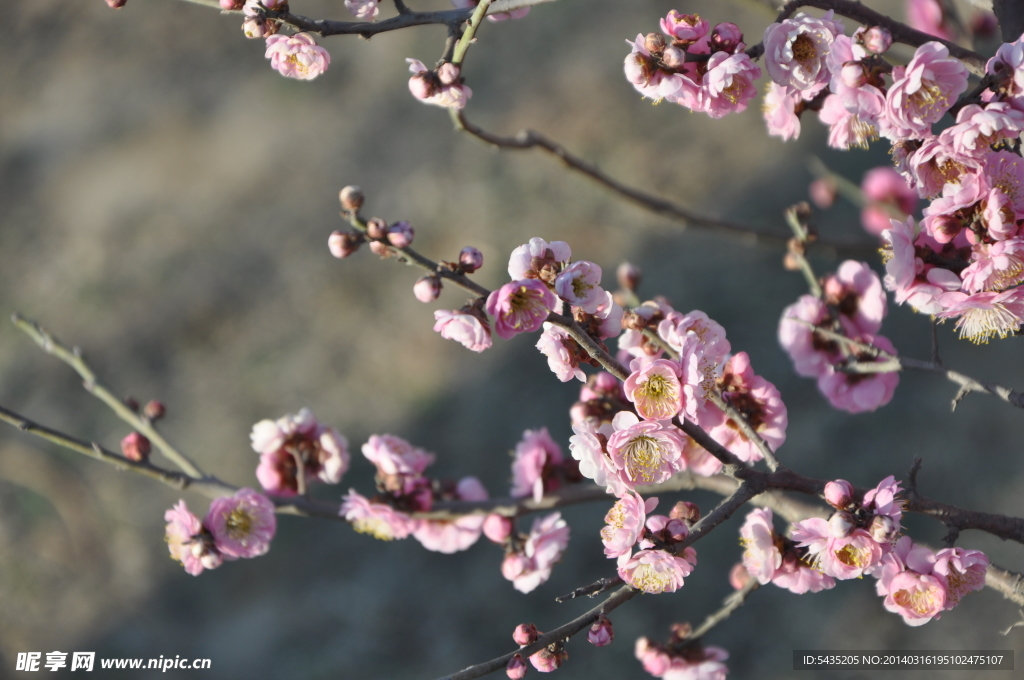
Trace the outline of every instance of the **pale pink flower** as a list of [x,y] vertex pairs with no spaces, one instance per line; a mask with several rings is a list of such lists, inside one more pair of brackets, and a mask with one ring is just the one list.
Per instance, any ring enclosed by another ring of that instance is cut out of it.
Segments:
[[802,99],[798,93],[788,94],[786,88],[774,82],[769,82],[762,104],[762,113],[770,135],[780,137],[784,142],[797,139],[801,131],[800,117],[796,112],[796,107],[801,104]]
[[878,332],[887,313],[887,299],[880,279],[867,263],[850,260],[842,263],[835,274],[826,278],[823,286],[826,302],[836,307],[840,313],[840,321],[847,332],[853,334],[872,334]]
[[512,280],[534,279],[538,278],[552,283],[568,264],[571,257],[571,248],[566,242],[560,241],[547,242],[543,239],[534,237],[526,244],[521,245],[515,248],[510,255],[508,270],[509,275]]
[[1019,38],[1015,42],[1001,44],[994,57],[988,61],[986,67],[987,73],[999,76],[1008,96],[1008,101],[1015,109],[1024,110],[1024,41]]
[[686,445],[683,433],[667,421],[651,420],[640,421],[634,413],[624,411],[617,414],[613,420],[614,433],[607,440],[607,450],[611,463],[623,483],[630,488],[645,484],[656,484],[667,480],[674,472],[684,470],[686,462],[682,454]]
[[777,544],[772,522],[773,514],[770,508],[752,510],[747,516],[743,525],[740,530],[741,543],[744,547],[743,560],[743,565],[748,573],[763,585],[771,581],[776,571],[782,564],[782,554]]
[[671,667],[672,659],[667,652],[658,645],[651,642],[647,637],[641,637],[637,639],[634,648],[635,657],[640,661],[643,666],[644,670],[654,677],[662,677],[665,673]]
[[536,331],[540,329],[548,315],[556,306],[556,297],[544,283],[536,280],[526,279],[505,284],[487,297],[486,310],[494,319],[495,332],[504,339],[508,339],[519,333]]
[[260,464],[256,471],[257,477],[265,490],[275,495],[290,496],[298,493],[297,473],[301,462],[304,480],[308,483],[314,480],[330,484],[337,484],[349,467],[350,457],[347,440],[334,429],[320,424],[308,409],[304,408],[297,414],[284,416],[275,421],[266,419],[254,424],[250,437],[253,449],[260,454]]
[[619,304],[615,302],[614,297],[609,291],[603,291],[603,301],[599,303],[594,316],[599,322],[597,332],[601,339],[605,339],[616,337],[621,333],[624,310]]
[[543,331],[536,344],[537,349],[548,358],[548,366],[560,381],[567,382],[575,378],[582,382],[586,382],[586,375],[579,366],[579,361],[575,351],[576,343],[566,331],[546,321],[543,325]]
[[838,346],[833,342],[825,339],[814,333],[813,329],[798,321],[820,325],[830,319],[830,313],[826,305],[819,299],[810,295],[802,295],[797,302],[789,306],[783,311],[778,330],[779,343],[792,359],[797,374],[806,377],[817,378],[829,372],[838,354]]
[[[426,549],[446,554],[450,554],[468,549],[479,540],[486,517],[482,515],[467,515],[454,520],[420,520],[412,534]],[[474,477],[465,477],[457,483],[455,495],[458,500],[471,501],[487,500],[489,494],[478,479]]]
[[[849,373],[835,370],[818,378],[818,388],[828,399],[833,407],[852,413],[873,411],[887,404],[892,398],[900,379],[898,372],[858,373]],[[897,353],[891,342],[883,336],[873,336],[864,334],[851,339],[871,345],[891,354]],[[885,362],[884,358],[873,359],[868,355],[856,357],[861,362]]]
[[700,108],[715,120],[731,113],[738,113],[746,110],[748,102],[756,96],[757,92],[753,82],[761,77],[761,68],[753,63],[749,56],[742,52],[731,55],[725,52],[715,52],[707,63],[707,71],[703,79],[698,96]]
[[605,554],[608,558],[617,558],[631,553],[633,547],[643,535],[646,518],[646,514],[652,511],[657,506],[658,500],[655,496],[645,501],[635,491],[624,494],[612,507],[605,516],[605,527],[600,531]]
[[674,362],[664,359],[659,359],[648,363],[641,359],[635,359],[630,366],[632,372],[623,385],[627,399],[635,404],[637,412],[644,419],[664,420],[673,418],[682,409],[682,392],[678,375],[679,367]]
[[932,123],[937,122],[956,101],[957,97],[966,90],[968,74],[966,66],[959,59],[950,58],[948,48],[937,42],[929,42],[919,47],[901,77],[894,71],[894,82],[887,93],[886,108],[889,118],[893,125],[893,136],[897,138],[922,138],[930,134]]
[[831,10],[821,19],[802,13],[778,23],[773,23],[766,28],[763,40],[765,63],[769,75],[774,82],[798,92],[806,99],[810,99],[827,85],[830,76],[825,60],[837,36],[843,34],[843,23],[838,20],[832,21],[833,12]]
[[865,149],[883,133],[882,121],[884,117],[884,100],[880,91],[871,85],[866,85],[858,88],[845,88],[841,94],[831,94],[827,96],[818,114],[821,122],[829,127],[828,143],[830,147],[845,150],[854,147]]
[[555,279],[554,288],[557,295],[574,307],[578,307],[588,314],[595,314],[599,306],[605,302],[605,292],[600,285],[603,270],[597,265],[587,261],[577,261],[570,265]]
[[905,176],[909,184],[916,189],[919,196],[923,198],[934,198],[942,194],[946,184],[960,185],[962,178],[966,175],[980,173],[980,163],[977,159],[959,152],[951,145],[949,135],[945,134],[936,137],[925,139],[919,149],[908,157],[908,172]]
[[936,552],[932,575],[940,581],[946,590],[946,598],[945,609],[951,609],[959,604],[961,598],[968,593],[983,589],[985,585],[985,576],[990,563],[988,557],[980,551],[957,548],[947,548]]
[[870,571],[879,563],[883,556],[883,547],[862,529],[856,529],[843,537],[834,536],[826,520],[819,518],[811,518],[793,524],[792,535],[798,546],[805,547],[819,569],[825,574],[839,580],[857,578]]
[[315,41],[309,33],[301,32],[293,35],[273,35],[266,38],[267,49],[265,56],[271,60],[271,66],[286,77],[304,80],[314,79],[326,70],[330,63],[330,54],[326,49],[316,45]]
[[626,78],[642,96],[658,101],[673,96],[686,84],[691,90],[696,88],[695,83],[683,74],[671,72],[659,68],[659,60],[651,55],[645,44],[645,38],[644,34],[638,34],[636,41],[625,40],[631,47],[631,53],[625,58],[624,69]]
[[980,204],[981,211],[980,216],[981,221],[987,230],[988,236],[995,240],[1006,240],[1018,235],[1019,228],[1012,202],[999,188],[992,188]]
[[481,352],[492,346],[491,333],[489,327],[474,315],[458,311],[438,310],[434,312],[435,323],[433,330],[441,334],[443,338],[457,341],[470,350],[477,352]]
[[906,624],[912,626],[920,626],[934,618],[938,618],[946,603],[946,591],[942,582],[936,577],[919,573],[915,571],[907,570],[901,572],[893,577],[883,604],[887,610],[901,615]]
[[564,463],[561,449],[550,436],[545,426],[539,430],[526,430],[521,441],[516,445],[512,467],[512,486],[510,495],[517,498],[531,496],[538,501],[548,492],[556,490],[560,484],[554,472]]
[[946,17],[942,6],[939,0],[906,0],[906,7],[907,23],[915,29],[945,40],[955,40],[950,24]]
[[406,538],[416,528],[418,523],[407,515],[393,509],[389,504],[372,502],[354,490],[350,490],[349,494],[343,497],[339,514],[349,522],[357,532],[367,534],[377,539],[387,541]]
[[276,518],[274,504],[265,496],[247,488],[242,488],[231,497],[220,497],[213,500],[203,524],[213,537],[217,550],[224,555],[233,557],[250,558],[265,554],[276,531]]
[[662,32],[682,42],[689,43],[695,43],[707,35],[709,28],[708,21],[695,14],[691,15],[681,13],[673,9],[668,12],[667,16],[659,21]]
[[780,566],[773,575],[772,583],[795,594],[813,593],[833,588],[836,581],[831,577],[805,564],[793,550],[787,550]]
[[[737,408],[772,450],[779,448],[785,441],[785,434],[788,421],[787,410],[778,391],[772,383],[754,373],[747,352],[739,352],[728,361],[719,382],[723,399]],[[709,403],[698,421],[711,437],[731,451],[742,460],[753,462],[761,459],[763,455],[755,443],[744,434],[737,424],[715,405]]]
[[987,152],[983,160],[983,171],[989,186],[999,188],[1011,202],[1018,216],[1024,215],[1024,160],[1021,156],[1009,151]]
[[391,493],[408,493],[425,471],[435,460],[435,456],[421,448],[414,446],[402,438],[394,435],[386,434],[382,435],[371,435],[366,443],[361,448],[364,457],[376,466],[377,472],[377,480]]
[[870,170],[865,174],[861,187],[867,202],[861,214],[862,225],[870,233],[877,235],[890,228],[890,219],[912,214],[916,207],[918,199],[917,194],[897,171],[890,167],[883,166]]
[[991,244],[979,243],[972,247],[972,263],[960,273],[964,283],[963,290],[968,293],[976,293],[984,291],[1000,291],[1024,282],[1024,240],[1017,238],[1007,240],[997,241]]
[[658,324],[658,333],[670,347],[681,353],[694,344],[699,344],[704,348],[705,356],[715,363],[720,365],[725,361],[731,351],[731,346],[726,337],[726,330],[700,310],[694,310],[684,315],[669,308],[664,310],[666,318]]
[[1020,329],[1024,316],[1024,291],[1020,287],[1000,292],[982,292],[969,295],[960,291],[945,293],[938,298],[944,309],[936,314],[939,318],[956,318],[957,322],[955,328],[960,331],[960,337],[968,339],[977,344],[984,344],[994,337],[1004,338]]
[[430,70],[419,60],[407,58],[409,65],[409,71],[413,74],[409,81],[409,88],[414,97],[427,104],[459,110],[465,107],[472,94],[472,90],[462,82],[459,67],[449,62],[444,63],[436,70]]
[[940,296],[951,291],[958,291],[962,285],[959,275],[946,269],[926,266],[916,252],[916,245],[927,245],[927,234],[918,234],[912,217],[903,222],[892,220],[890,229],[882,234],[885,243],[886,275],[883,280],[886,289],[895,293],[894,298],[897,304],[909,303],[916,311],[932,315],[943,310],[944,306],[938,302]]
[[728,659],[728,653],[724,649],[712,646],[705,646],[702,650],[701,658],[690,659],[687,655],[674,657],[669,668],[661,677],[665,680],[724,680],[728,674],[728,667],[722,662]]
[[627,490],[618,473],[617,469],[606,452],[604,443],[614,431],[613,426],[609,423],[598,425],[589,420],[573,423],[574,436],[570,437],[570,453],[579,463],[579,470],[583,476],[594,481],[597,485],[606,487],[609,492],[621,497]]
[[570,529],[558,512],[535,519],[521,553],[511,553],[505,559],[502,566],[503,577],[513,582],[513,588],[527,594],[549,579],[553,567],[560,559],[569,542]]
[[1007,102],[992,102],[983,107],[976,104],[970,104],[962,108],[957,115],[957,124],[944,131],[941,136],[949,139],[955,151],[963,155],[979,157],[989,151],[992,146],[998,146],[1009,140],[1017,139],[1024,130],[1024,113],[1013,108]]
[[223,558],[213,545],[208,533],[206,533],[199,519],[189,511],[184,500],[180,500],[173,508],[166,511],[163,519],[167,522],[165,537],[171,557],[182,564],[188,574],[197,576],[205,569],[214,569],[221,565]]
[[690,575],[696,562],[696,554],[693,548],[686,548],[682,556],[677,556],[662,550],[650,549],[640,551],[628,559],[621,562],[618,571],[619,576],[629,585],[650,594],[676,591],[684,585],[684,578]]
[[357,18],[365,20],[372,20],[376,18],[379,12],[379,0],[345,0],[344,4],[349,11]]

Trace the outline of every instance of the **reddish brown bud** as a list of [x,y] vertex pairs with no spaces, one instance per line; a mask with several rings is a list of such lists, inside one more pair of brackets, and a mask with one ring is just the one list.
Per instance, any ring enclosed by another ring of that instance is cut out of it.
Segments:
[[354,185],[350,185],[343,188],[339,194],[339,199],[343,209],[350,212],[357,212],[363,204],[364,200],[364,194],[360,187]]
[[383,220],[374,216],[367,223],[366,232],[369,237],[373,239],[382,239],[386,238],[388,230],[387,223]]
[[144,436],[137,432],[133,432],[121,440],[121,449],[124,456],[129,459],[138,462],[142,462],[148,458],[151,448],[150,441]]
[[151,421],[156,421],[160,419],[165,415],[166,409],[162,402],[155,400],[150,400],[145,406],[143,410],[144,416]]

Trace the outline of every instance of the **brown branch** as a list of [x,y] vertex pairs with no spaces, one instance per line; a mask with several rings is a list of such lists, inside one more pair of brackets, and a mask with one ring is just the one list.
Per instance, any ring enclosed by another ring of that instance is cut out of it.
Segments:
[[[948,48],[950,55],[962,61],[970,71],[980,76],[985,76],[986,59],[977,53],[962,47],[956,43],[921,32],[874,10],[854,0],[791,0],[782,8],[775,23],[789,19],[800,7],[813,7],[824,10],[834,10],[836,14],[854,20],[868,27],[880,26],[889,30],[895,42],[917,47],[929,42],[939,42]],[[747,50],[747,54],[756,59],[764,53],[763,43],[759,43]]]
[[690,633],[678,646],[685,646],[687,641],[701,638],[717,625],[730,617],[733,612],[745,603],[748,596],[760,586],[757,580],[753,578],[749,578],[746,584],[740,589],[728,595],[724,600],[721,608],[707,617],[701,625]]

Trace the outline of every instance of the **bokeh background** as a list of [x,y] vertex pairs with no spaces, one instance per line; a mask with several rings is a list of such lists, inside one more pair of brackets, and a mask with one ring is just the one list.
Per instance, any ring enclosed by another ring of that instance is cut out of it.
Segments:
[[[444,37],[441,26],[324,41],[333,56],[330,70],[314,82],[287,81],[268,67],[261,42],[243,38],[239,18],[174,0],[133,0],[116,12],[99,0],[6,0],[0,53],[0,312],[29,315],[75,345],[118,393],[167,404],[163,432],[210,471],[235,483],[257,485],[248,435],[253,422],[308,408],[347,435],[356,456],[342,487],[316,490],[333,501],[350,487],[370,493],[373,469],[357,452],[370,433],[395,433],[438,453],[438,476],[478,475],[495,496],[508,493],[509,453],[525,429],[547,426],[564,447],[571,433],[567,414],[579,386],[555,381],[529,338],[518,338],[477,356],[431,332],[433,308],[458,308],[465,294],[447,289],[436,306],[419,304],[411,293],[417,273],[363,252],[341,263],[328,255],[326,237],[339,226],[337,190],[350,182],[365,188],[365,214],[412,221],[423,253],[449,260],[467,243],[484,251],[483,285],[503,283],[508,252],[532,236],[564,240],[608,271],[627,258],[645,269],[642,295],[665,294],[680,310],[702,309],[725,326],[734,349],[749,351],[756,369],[780,388],[790,411],[788,440],[779,457],[805,474],[872,485],[887,474],[905,475],[915,455],[923,457],[922,491],[935,498],[990,511],[1022,515],[1021,413],[993,399],[972,395],[950,416],[954,387],[932,375],[906,374],[892,403],[875,413],[852,416],[832,410],[810,381],[796,377],[775,339],[779,311],[804,291],[801,277],[780,268],[781,252],[681,227],[617,200],[537,154],[494,151],[453,131],[445,111],[420,105],[407,94],[405,57],[436,60]],[[499,575],[500,550],[484,541],[455,557],[429,553],[413,540],[379,543],[339,523],[282,516],[271,553],[192,578],[166,556],[162,516],[180,494],[4,427],[0,431],[0,677],[12,677],[18,651],[96,651],[99,657],[209,657],[216,678],[433,678],[509,651],[513,626],[529,620],[545,631],[580,613],[589,603],[554,604],[554,597],[611,572],[597,536],[608,504],[569,508],[572,548],[549,582],[525,597]],[[737,22],[754,43],[772,14],[761,7],[708,0],[582,4],[564,0],[536,8],[527,20],[484,26],[464,72],[475,92],[467,115],[496,132],[537,127],[621,179],[709,213],[780,233],[783,208],[805,198],[812,154],[855,181],[887,157],[881,143],[869,152],[835,153],[824,148],[824,130],[808,115],[801,140],[787,145],[765,135],[756,101],[748,112],[719,121],[641,99],[621,75],[626,39],[651,30],[670,8]],[[730,650],[733,678],[790,678],[792,649],[1021,649],[1022,628],[1000,635],[1019,613],[992,590],[973,595],[942,619],[914,629],[886,612],[867,578],[810,597],[765,587],[706,640]],[[631,651],[636,636],[665,637],[672,621],[701,621],[729,591],[725,573],[740,557],[738,516],[699,544],[700,566],[678,594],[639,598],[615,612],[616,642],[600,651],[574,638],[562,678],[646,678]],[[0,325],[0,403],[40,422],[114,448],[129,429],[82,390],[74,374],[5,322]],[[948,325],[938,333],[945,360],[980,378],[1024,387],[1019,338],[976,347],[957,341]],[[882,331],[909,357],[930,355],[929,320],[897,307]],[[826,237],[872,246],[852,206],[843,204],[814,218]],[[986,550],[1005,568],[1023,570],[1020,547],[968,531],[960,544]],[[315,17],[346,18],[341,0],[294,0],[293,11]],[[914,537],[938,543],[943,527],[912,517]],[[668,494],[663,507],[685,497],[710,509],[714,495]],[[823,251],[813,260],[821,272],[838,264],[842,255]],[[208,501],[186,492],[189,505],[201,515]],[[423,0],[416,8],[444,8],[440,0]],[[858,677],[805,671],[801,677]],[[871,4],[899,14],[896,3]]]

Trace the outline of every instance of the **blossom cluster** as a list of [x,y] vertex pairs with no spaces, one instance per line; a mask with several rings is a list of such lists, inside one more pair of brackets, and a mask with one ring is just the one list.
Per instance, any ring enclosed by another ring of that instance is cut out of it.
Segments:
[[[849,260],[842,263],[836,272],[824,278],[821,298],[806,294],[783,311],[778,330],[779,342],[790,356],[799,375],[816,379],[819,389],[834,407],[853,413],[872,411],[886,404],[891,400],[899,381],[899,374],[895,372],[878,372],[858,373],[842,370],[851,363],[870,363],[882,360],[872,348],[894,354],[895,349],[890,341],[879,333],[883,320],[887,313],[887,300],[880,278],[866,263]],[[844,335],[860,345],[829,339],[818,332],[819,327]]]
[[[674,546],[684,541],[689,534],[689,526],[684,518],[685,507],[675,508],[669,516],[648,514],[657,506],[658,498],[643,499],[633,491],[622,496],[607,513],[601,535],[607,557],[617,559],[619,576],[628,584],[646,593],[674,592],[683,586],[685,577],[689,576],[697,562],[696,551],[691,547],[686,547],[677,555]],[[634,546],[640,549],[633,553]]]
[[704,646],[699,639],[693,639],[689,637],[692,631],[689,624],[674,624],[671,629],[670,639],[664,644],[655,643],[646,637],[637,638],[634,650],[636,658],[640,661],[645,671],[655,677],[667,680],[724,680],[728,673],[728,669],[723,662],[729,657],[728,652],[722,648],[711,646]]
[[266,496],[244,487],[231,496],[213,499],[206,517],[201,521],[189,511],[183,499],[165,513],[166,528],[165,537],[171,557],[183,565],[188,574],[197,575],[208,569],[216,569],[226,560],[256,557],[265,554],[276,531],[276,517],[273,503]]
[[744,546],[743,565],[749,575],[762,584],[772,583],[798,594],[832,588],[835,582],[869,575],[877,579],[876,588],[887,610],[899,614],[909,626],[921,625],[954,607],[966,593],[982,588],[989,560],[981,551],[949,548],[936,552],[922,545],[915,545],[909,537],[901,535],[902,501],[898,499],[899,485],[891,475],[866,493],[859,504],[854,498],[853,487],[845,480],[830,481],[825,488],[825,499],[836,509],[829,519],[813,518],[794,523],[791,540],[774,532],[771,509],[758,509],[749,513],[741,530],[741,541]]

